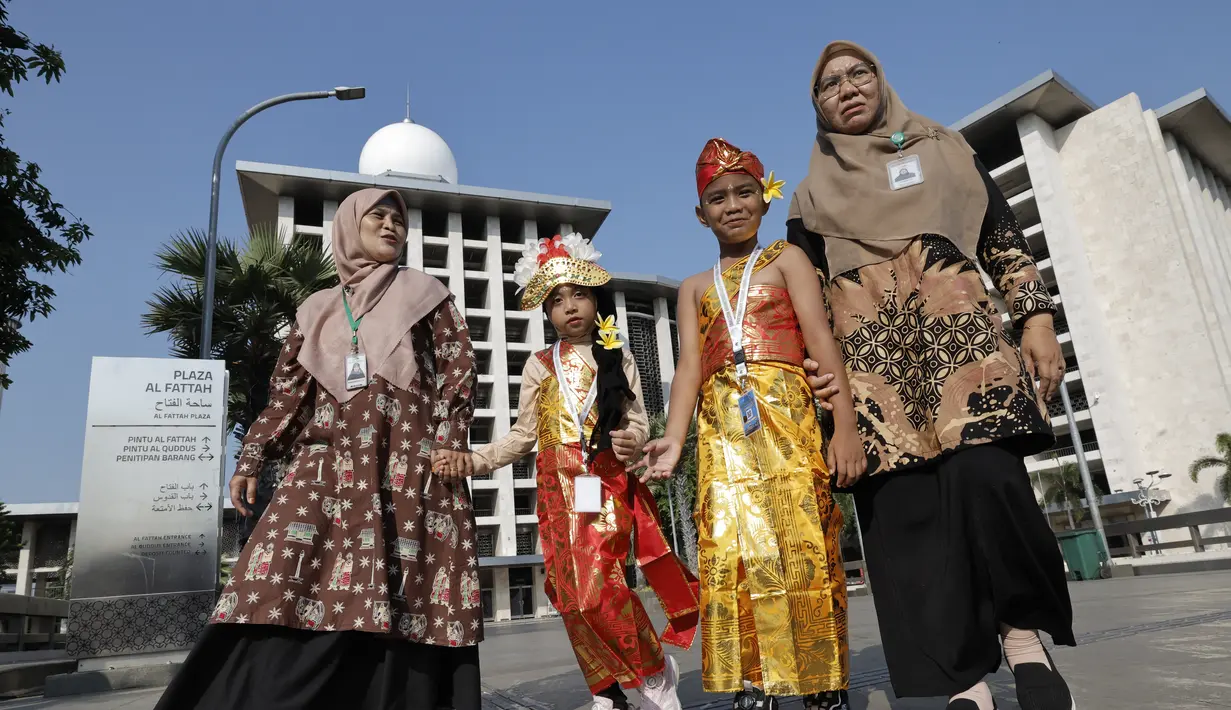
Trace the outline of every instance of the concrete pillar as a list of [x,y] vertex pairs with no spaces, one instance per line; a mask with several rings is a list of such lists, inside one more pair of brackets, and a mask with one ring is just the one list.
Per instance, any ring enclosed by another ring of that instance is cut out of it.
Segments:
[[322,239],[322,249],[324,254],[328,255],[332,255],[332,227],[336,214],[338,206],[338,202],[326,199],[323,204]]
[[492,346],[492,374],[494,381],[490,407],[496,412],[494,431],[494,439],[498,439],[509,432],[510,424],[507,412],[517,406],[517,402],[511,402],[506,384],[509,377],[522,374],[508,371],[507,360],[506,312],[516,310],[516,304],[505,304],[504,297],[503,248],[500,237],[500,222],[498,217],[488,217],[486,223],[487,257],[485,263],[485,272],[488,280],[490,312],[489,340]]
[[279,196],[278,201],[278,208],[277,227],[278,233],[284,245],[290,245],[294,238],[295,233],[294,210],[294,198],[289,196]]
[[656,340],[665,412],[669,408],[671,385],[675,373],[674,350],[670,325],[670,313],[668,300],[663,297],[654,298],[654,305]]
[[627,309],[625,294],[621,291],[614,292],[614,298],[616,309],[617,322],[620,328],[621,338],[626,344],[630,342],[629,335]]
[[[458,306],[464,315],[466,311],[465,296],[465,279],[464,272],[462,219],[460,213],[449,213],[447,219],[447,267],[450,290],[455,294]],[[479,304],[480,309],[483,304]]]
[[35,581],[33,553],[35,549],[39,524],[33,520],[24,521],[22,536],[22,548],[19,553],[16,580],[16,595],[31,596]]
[[537,566],[534,569],[534,599],[535,615],[537,619],[551,615],[553,608],[549,601],[545,592],[545,581],[546,577],[544,568]]
[[406,265],[417,270],[423,270],[424,239],[423,234],[423,219],[422,210],[415,208],[409,208],[407,218],[407,232]]
[[509,621],[511,617],[511,611],[508,568],[497,568],[492,570],[493,574],[493,592],[494,622]]

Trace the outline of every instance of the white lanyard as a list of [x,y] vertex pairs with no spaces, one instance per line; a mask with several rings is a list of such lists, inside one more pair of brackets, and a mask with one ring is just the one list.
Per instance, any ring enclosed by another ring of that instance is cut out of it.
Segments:
[[721,262],[714,264],[714,285],[724,315],[732,346],[737,375],[743,380],[748,376],[743,344],[743,328],[748,302],[751,278],[762,249],[758,246],[748,258],[740,283],[736,308],[733,312],[725,282],[722,277]]
[[596,375],[593,380],[580,409],[578,409],[576,398],[571,390],[567,385],[561,359],[561,341],[557,341],[553,347],[553,363],[561,400],[576,426],[581,442],[583,461],[588,463],[588,448],[584,430],[584,423],[596,400],[598,387]]

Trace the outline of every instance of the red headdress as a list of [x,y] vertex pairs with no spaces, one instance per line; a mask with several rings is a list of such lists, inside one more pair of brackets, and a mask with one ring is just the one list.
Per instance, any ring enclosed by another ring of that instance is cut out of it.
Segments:
[[721,138],[713,138],[707,142],[696,163],[696,178],[699,197],[710,183],[717,178],[730,173],[744,173],[760,181],[764,181],[765,171],[760,160],[751,152],[743,151]]

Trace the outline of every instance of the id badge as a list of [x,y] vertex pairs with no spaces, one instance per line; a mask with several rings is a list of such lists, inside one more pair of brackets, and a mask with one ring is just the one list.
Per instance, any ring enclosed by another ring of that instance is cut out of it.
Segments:
[[887,167],[890,188],[894,191],[919,184],[925,181],[919,156],[912,155],[888,162]]
[[597,513],[601,511],[602,505],[601,477],[590,475],[582,475],[574,478],[575,500],[574,511],[580,513]]
[[745,435],[749,437],[761,429],[761,422],[754,392],[750,390],[741,394],[739,398],[739,407]]
[[366,356],[362,353],[351,353],[346,356],[345,363],[345,386],[348,391],[353,390],[362,389],[367,386],[368,380],[366,364]]

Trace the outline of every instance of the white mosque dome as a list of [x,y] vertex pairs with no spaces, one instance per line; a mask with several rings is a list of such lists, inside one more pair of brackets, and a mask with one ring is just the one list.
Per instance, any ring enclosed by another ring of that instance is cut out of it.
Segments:
[[458,184],[458,172],[456,162],[452,152],[445,141],[432,130],[407,120],[385,126],[372,135],[365,144],[361,152],[358,170],[360,174],[377,175],[395,173],[445,181],[451,184]]

